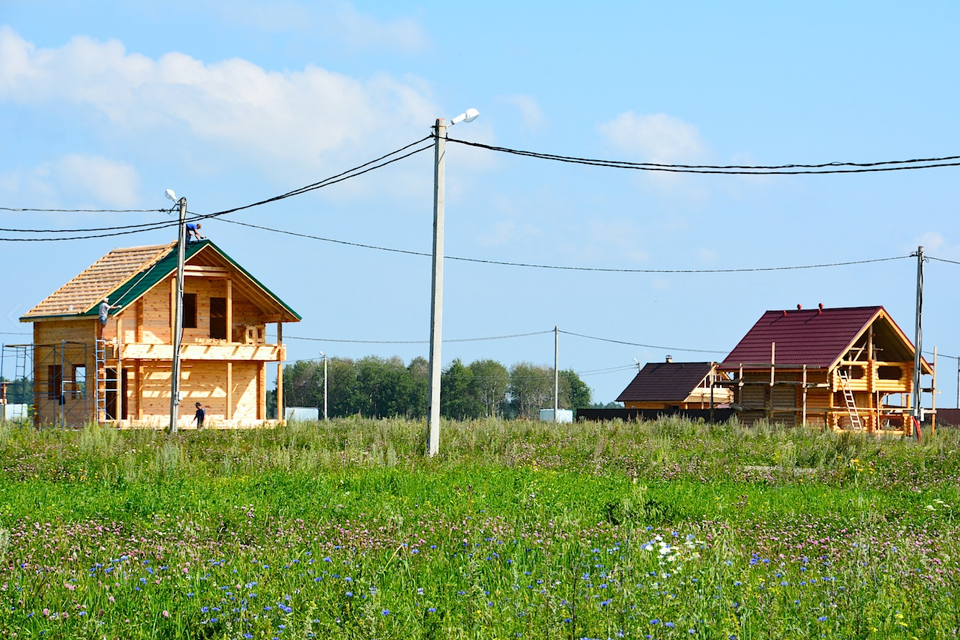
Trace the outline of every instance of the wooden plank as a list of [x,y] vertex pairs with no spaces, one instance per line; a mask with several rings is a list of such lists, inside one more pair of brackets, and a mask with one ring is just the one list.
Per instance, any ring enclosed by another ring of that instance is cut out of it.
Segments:
[[229,342],[234,342],[233,331],[233,293],[232,280],[228,279],[226,282],[226,321],[227,333],[226,337]]
[[[276,362],[282,362],[283,351],[278,345],[262,344],[252,344],[228,343],[224,342],[219,344],[184,343],[181,348],[181,360],[190,360],[225,361],[230,360]],[[124,345],[124,357],[128,359],[155,360],[163,360],[168,361],[172,359],[172,350],[169,344],[130,344]]]
[[[283,362],[281,359],[277,364],[277,419],[281,425],[283,424],[284,418],[283,391]],[[278,345],[282,344],[283,322],[277,322],[277,341]]]

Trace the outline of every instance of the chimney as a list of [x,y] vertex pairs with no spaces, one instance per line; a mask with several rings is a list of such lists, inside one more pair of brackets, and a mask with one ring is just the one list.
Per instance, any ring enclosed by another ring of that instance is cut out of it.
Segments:
[[822,314],[824,307],[824,306],[822,302],[818,304],[818,315]]
[[673,358],[672,355],[667,355],[665,359],[666,364],[667,363],[671,363],[673,362]]
[[802,304],[797,304],[797,310],[802,310]]

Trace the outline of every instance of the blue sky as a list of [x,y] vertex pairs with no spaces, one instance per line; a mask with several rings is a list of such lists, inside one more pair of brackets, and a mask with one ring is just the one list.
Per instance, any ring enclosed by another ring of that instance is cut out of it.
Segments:
[[[191,211],[206,213],[257,201],[327,177],[426,136],[434,120],[477,107],[480,119],[451,129],[451,137],[564,155],[672,163],[767,164],[889,160],[960,155],[960,125],[957,121],[960,4],[953,2],[709,2],[477,3],[462,7],[450,2],[62,2],[0,0],[0,206],[55,208],[164,208],[166,187],[188,198]],[[499,261],[629,269],[699,269],[803,265],[906,256],[923,243],[928,255],[960,261],[959,168],[852,175],[747,177],[646,174],[521,158],[450,144],[447,165],[446,255]],[[446,261],[444,337],[452,340],[553,330],[671,348],[651,349],[560,335],[560,366],[580,371],[599,401],[612,401],[633,377],[629,369],[590,373],[673,356],[676,360],[722,359],[766,309],[881,304],[913,336],[915,259],[838,268],[747,274],[623,274],[546,270]],[[421,344],[365,344],[288,340],[290,359],[315,357],[320,349],[333,356],[427,356],[431,262],[424,258],[279,235],[212,221],[206,233],[305,317],[284,334],[333,340],[425,341]],[[232,215],[231,219],[351,242],[429,253],[432,229],[432,154],[428,152],[336,186]],[[127,236],[61,243],[0,243],[3,280],[0,340],[19,341],[17,317],[113,247],[168,242],[171,230]],[[926,270],[925,347],[960,356],[960,336],[955,329],[957,265],[931,261]],[[443,360],[553,363],[552,334],[502,340],[444,343]],[[3,228],[96,227],[152,221],[161,214],[46,214],[0,212]],[[941,407],[956,403],[956,361],[940,360]]]

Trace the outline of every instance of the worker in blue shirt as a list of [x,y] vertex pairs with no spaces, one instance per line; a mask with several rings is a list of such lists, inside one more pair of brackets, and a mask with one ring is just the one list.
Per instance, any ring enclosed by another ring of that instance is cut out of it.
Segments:
[[203,239],[205,239],[205,236],[201,235],[199,231],[203,225],[200,223],[186,223],[187,242],[188,244],[192,242],[198,242]]

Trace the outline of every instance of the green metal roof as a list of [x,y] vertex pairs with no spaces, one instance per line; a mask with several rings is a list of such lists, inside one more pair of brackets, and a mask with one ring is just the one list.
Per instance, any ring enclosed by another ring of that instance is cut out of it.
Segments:
[[[176,271],[178,258],[176,245],[170,252],[150,267],[129,278],[126,282],[110,292],[111,303],[120,306],[116,313],[121,312],[160,282]],[[185,263],[205,248],[209,247],[236,268],[260,289],[299,321],[302,317],[251,274],[210,240],[204,240],[188,244],[185,249]],[[80,316],[98,316],[99,302],[85,312]]]

